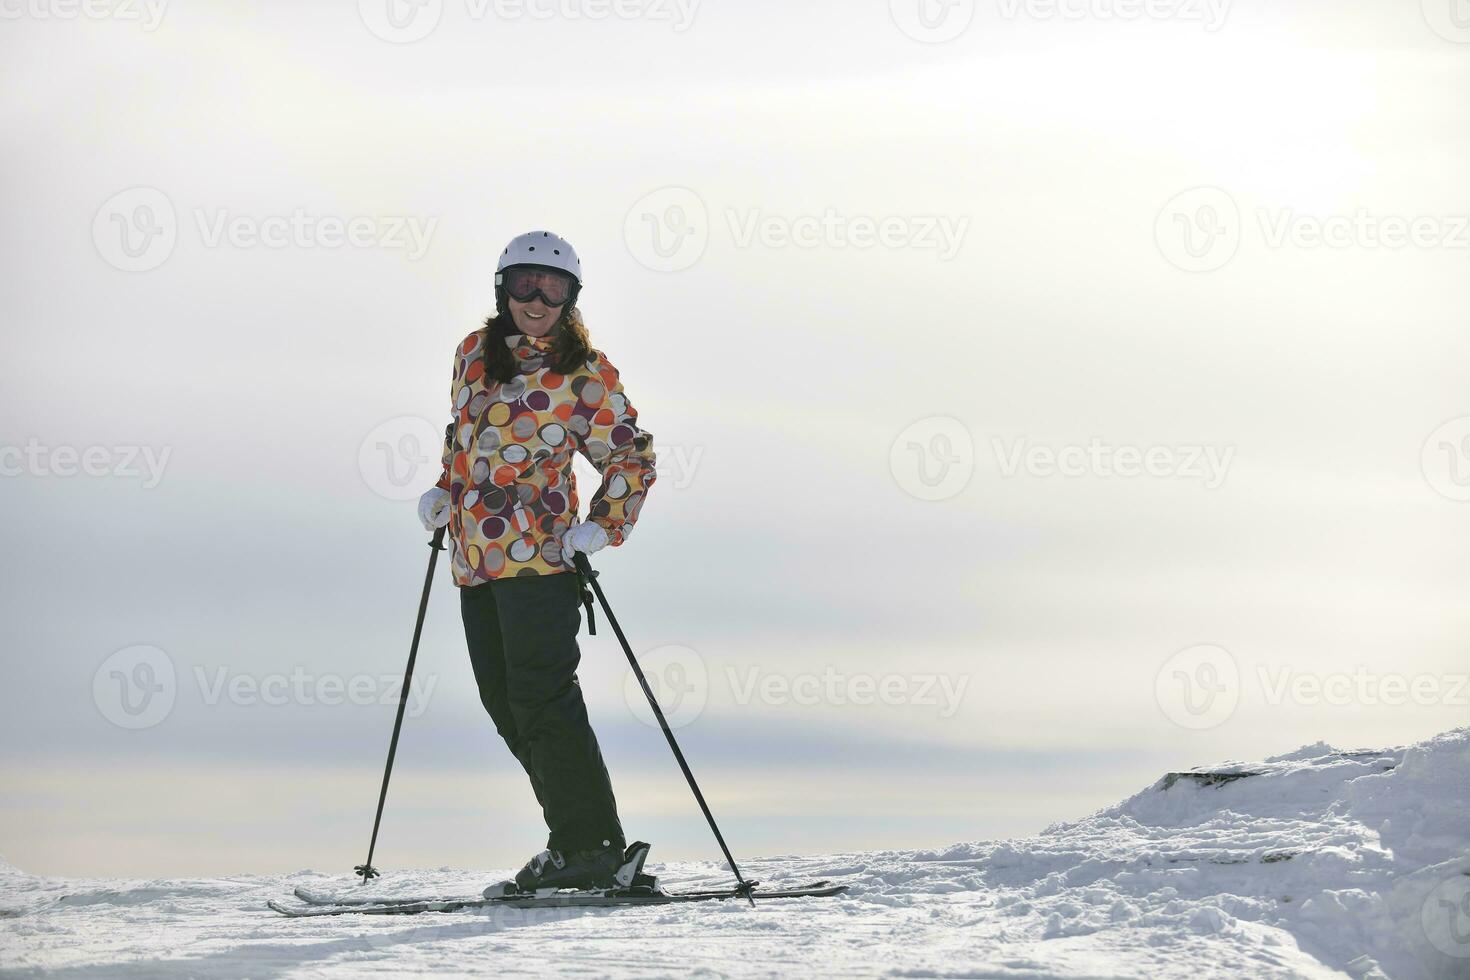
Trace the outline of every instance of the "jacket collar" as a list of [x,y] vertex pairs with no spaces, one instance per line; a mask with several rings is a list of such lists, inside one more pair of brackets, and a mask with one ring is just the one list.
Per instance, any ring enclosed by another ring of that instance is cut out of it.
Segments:
[[550,351],[554,343],[554,337],[550,335],[539,337],[534,337],[519,333],[505,335],[505,341],[508,347],[515,349],[525,348],[528,352],[543,353]]

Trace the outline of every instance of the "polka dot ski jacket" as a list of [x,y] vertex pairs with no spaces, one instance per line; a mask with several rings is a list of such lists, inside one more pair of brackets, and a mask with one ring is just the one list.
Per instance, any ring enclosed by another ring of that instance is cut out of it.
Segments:
[[488,330],[483,328],[467,337],[458,348],[452,391],[453,416],[443,447],[444,472],[437,485],[451,492],[449,534],[454,546],[452,569],[457,586],[474,586],[500,577],[565,573],[576,568],[561,555],[560,537],[577,519],[578,497],[572,465],[573,452],[581,452],[603,476],[601,485],[590,501],[589,519],[602,526],[614,547],[628,538],[647,492],[656,479],[652,436],[637,426],[637,413],[624,393],[617,370],[600,351],[593,351],[583,366],[564,376],[552,370],[551,339],[514,334],[497,339],[511,347],[518,374],[506,383],[486,382],[483,352]]

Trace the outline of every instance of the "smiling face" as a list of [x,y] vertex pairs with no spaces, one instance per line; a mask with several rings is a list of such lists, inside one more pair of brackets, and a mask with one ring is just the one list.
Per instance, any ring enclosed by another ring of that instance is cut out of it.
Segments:
[[518,331],[528,336],[537,337],[545,336],[559,318],[565,304],[549,308],[538,295],[530,301],[523,303],[511,297],[507,297],[508,306],[514,323]]

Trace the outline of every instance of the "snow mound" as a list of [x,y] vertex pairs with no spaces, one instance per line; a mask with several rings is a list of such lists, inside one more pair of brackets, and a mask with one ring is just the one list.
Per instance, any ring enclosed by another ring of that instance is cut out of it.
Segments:
[[[1243,931],[1264,927],[1279,931],[1273,942],[1293,941],[1302,951],[1352,977],[1470,978],[1470,729],[1459,729],[1403,749],[1343,752],[1321,743],[1253,764],[1235,763],[1166,775],[1144,792],[1080,821],[1056,824],[1037,837],[971,847],[964,853],[983,867],[984,886],[1013,891],[1048,911],[1048,931],[1056,934],[1116,930],[1121,924],[1175,921],[1179,934]],[[953,861],[963,853],[952,849],[939,859]]]
[[[364,890],[347,877],[316,874],[140,881],[42,879],[0,867],[0,974],[7,976],[352,977],[370,973],[473,975],[505,970],[549,976],[878,976],[1048,978],[1468,980],[1470,967],[1470,728],[1400,749],[1341,751],[1320,743],[1262,760],[1165,774],[1141,793],[1078,821],[1055,824],[1033,837],[920,850],[743,860],[745,871],[772,887],[828,878],[850,886],[838,899],[601,910],[492,910],[412,917],[279,918],[263,909],[265,900],[287,898],[293,889],[424,896],[472,895],[505,870],[393,871]],[[728,883],[729,873],[713,863],[651,865],[674,889]]]

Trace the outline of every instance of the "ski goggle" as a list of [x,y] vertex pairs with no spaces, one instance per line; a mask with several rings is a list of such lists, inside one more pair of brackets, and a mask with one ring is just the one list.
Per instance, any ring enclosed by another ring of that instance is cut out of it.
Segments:
[[532,267],[519,266],[506,269],[498,278],[510,297],[521,303],[529,302],[539,295],[545,305],[552,307],[564,305],[571,297],[575,288],[575,280],[567,274],[559,271]]

